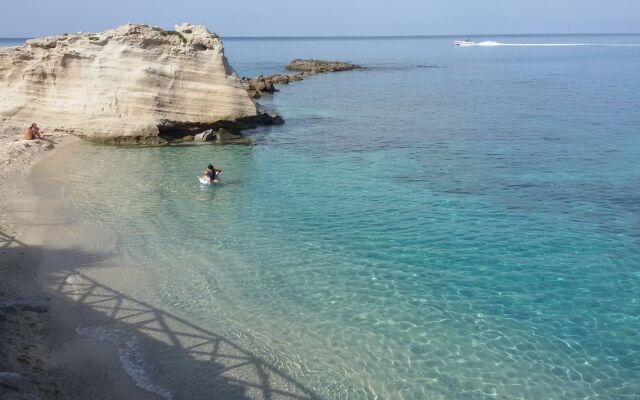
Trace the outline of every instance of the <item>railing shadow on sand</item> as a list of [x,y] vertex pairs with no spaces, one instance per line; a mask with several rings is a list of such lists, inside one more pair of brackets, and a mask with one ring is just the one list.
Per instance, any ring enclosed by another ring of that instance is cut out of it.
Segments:
[[[104,285],[75,269],[57,272],[54,280],[56,292],[70,298],[78,305],[92,312],[102,314],[98,318],[100,326],[106,326],[112,330],[121,330],[134,333],[140,341],[145,354],[151,354],[151,364],[157,367],[165,364],[170,365],[172,379],[166,386],[174,398],[279,399],[313,400],[319,398],[316,394],[282,371],[226,337],[198,326],[191,322],[150,305]],[[160,387],[164,382],[157,382]]]
[[11,236],[1,231],[0,232],[0,250],[3,250],[10,247],[15,246],[26,247],[26,244],[25,244],[17,239],[13,236]]
[[[47,274],[46,280],[49,290],[75,305],[86,320],[111,332],[127,333],[134,337],[140,348],[144,364],[151,365],[154,372],[150,380],[167,391],[155,393],[162,397],[176,399],[274,399],[319,400],[319,396],[282,370],[228,338],[102,284],[77,268],[66,267]],[[7,252],[17,252],[21,254],[28,248],[47,251],[54,257],[60,255],[67,259],[68,253],[72,253],[72,265],[91,269],[101,258],[99,254],[71,249],[63,250],[35,249],[0,231],[0,249],[5,256]],[[167,381],[154,381],[159,376],[170,377]]]

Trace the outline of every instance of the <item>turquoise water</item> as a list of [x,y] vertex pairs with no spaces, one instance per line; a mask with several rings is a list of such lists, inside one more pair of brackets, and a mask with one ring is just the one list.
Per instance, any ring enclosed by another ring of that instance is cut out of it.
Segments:
[[[291,40],[226,40],[226,54],[241,75],[278,72],[289,59],[304,57],[347,60],[368,66],[369,70],[318,76],[280,88],[281,92],[259,101],[283,114],[287,124],[253,131],[254,146],[192,146],[134,149],[83,145],[82,153],[63,171],[65,195],[76,220],[91,220],[110,237],[101,249],[153,278],[139,284],[141,299],[180,313],[207,327],[224,327],[252,345],[269,362],[326,399],[543,399],[635,399],[640,391],[640,93],[640,47],[604,45],[640,43],[640,36],[539,36],[484,38],[504,43],[592,43],[600,46],[532,47],[509,46],[454,48],[450,38]],[[222,185],[202,189],[195,178],[209,161],[224,169]],[[175,394],[191,382],[166,380]],[[100,171],[100,185],[95,185],[95,171]]]

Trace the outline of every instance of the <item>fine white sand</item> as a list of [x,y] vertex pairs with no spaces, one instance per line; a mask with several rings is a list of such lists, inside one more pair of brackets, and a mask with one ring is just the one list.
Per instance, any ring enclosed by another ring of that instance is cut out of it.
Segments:
[[150,399],[158,397],[137,387],[120,367],[117,353],[107,343],[79,335],[76,330],[80,316],[77,307],[65,299],[44,291],[39,283],[39,267],[47,250],[47,234],[51,232],[50,221],[39,220],[39,210],[46,206],[46,200],[33,195],[29,184],[31,167],[42,158],[55,152],[55,148],[76,139],[59,135],[47,135],[44,140],[27,141],[16,135],[0,137],[0,341],[0,399]]
[[93,231],[91,221],[71,221],[57,193],[64,180],[59,171],[73,167],[72,159],[84,147],[82,143],[71,144],[76,137],[50,136],[44,141],[25,141],[18,137],[0,137],[0,258],[0,399],[169,399],[173,398],[276,399],[318,400],[312,390],[262,357],[260,352],[240,342],[237,336],[213,326],[204,326],[172,311],[140,300],[134,286],[129,287],[128,282],[145,282],[145,277],[136,269],[114,263],[92,249],[92,240],[102,240],[100,235]]

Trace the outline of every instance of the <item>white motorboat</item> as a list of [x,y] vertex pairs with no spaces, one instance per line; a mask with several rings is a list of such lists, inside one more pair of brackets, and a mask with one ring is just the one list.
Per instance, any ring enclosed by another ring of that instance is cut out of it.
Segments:
[[472,46],[478,44],[468,39],[464,39],[466,40],[459,40],[454,42],[455,45],[458,46],[464,46],[462,47],[468,46]]

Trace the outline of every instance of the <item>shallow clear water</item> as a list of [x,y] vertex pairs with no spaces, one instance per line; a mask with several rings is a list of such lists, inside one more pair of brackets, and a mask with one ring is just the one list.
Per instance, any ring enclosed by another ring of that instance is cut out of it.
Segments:
[[[449,38],[412,38],[404,39],[320,40],[226,40],[226,54],[241,75],[277,72],[289,59],[307,57],[348,60],[366,65],[370,70],[318,76],[280,88],[282,92],[259,101],[283,114],[287,124],[253,131],[254,146],[192,146],[133,149],[85,145],[75,161],[63,169],[65,196],[76,220],[91,220],[110,238],[99,245],[133,269],[144,270],[151,278],[139,284],[139,298],[183,314],[205,326],[222,326],[244,338],[267,360],[325,398],[357,399],[492,398],[635,398],[640,392],[640,85],[640,47],[595,46],[454,48]],[[499,37],[499,42],[640,44],[640,36]],[[202,189],[195,178],[210,161],[224,169],[222,185]]]

